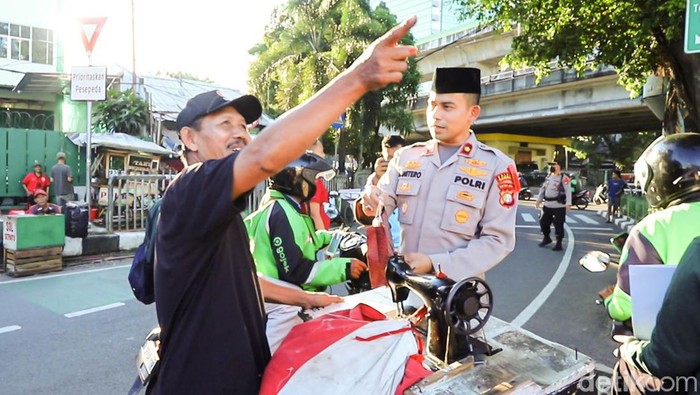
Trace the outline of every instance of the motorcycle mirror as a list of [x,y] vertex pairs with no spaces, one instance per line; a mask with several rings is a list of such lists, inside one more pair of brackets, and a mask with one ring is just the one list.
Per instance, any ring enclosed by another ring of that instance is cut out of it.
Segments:
[[323,208],[327,216],[331,219],[338,217],[339,213],[339,211],[335,205],[334,203],[324,202],[323,204]]
[[610,257],[607,253],[600,251],[590,251],[579,260],[579,264],[583,267],[590,272],[594,273],[601,272],[606,270],[607,266],[610,262]]

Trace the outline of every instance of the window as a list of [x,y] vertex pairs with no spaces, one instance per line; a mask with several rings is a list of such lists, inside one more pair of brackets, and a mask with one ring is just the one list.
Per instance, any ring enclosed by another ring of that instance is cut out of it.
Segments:
[[0,22],[0,59],[11,59],[43,64],[53,64],[53,31],[49,29],[39,28],[22,25]]

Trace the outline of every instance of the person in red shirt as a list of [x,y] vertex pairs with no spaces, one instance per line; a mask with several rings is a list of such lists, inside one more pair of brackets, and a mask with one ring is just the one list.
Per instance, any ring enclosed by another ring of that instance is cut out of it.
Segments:
[[[316,230],[328,230],[331,224],[331,220],[326,213],[324,209],[324,203],[329,203],[329,194],[322,178],[316,178],[316,191],[309,203],[309,214],[313,220]],[[310,151],[325,159],[325,153],[321,141],[317,139],[310,148]]]
[[37,188],[34,193],[34,198],[37,203],[33,205],[28,209],[28,214],[40,215],[51,214],[61,214],[61,208],[54,204],[48,202],[48,197],[47,192],[42,189]]
[[21,181],[27,197],[28,208],[35,204],[34,194],[37,189],[45,190],[48,195],[50,182],[50,177],[43,173],[42,166],[38,161],[34,161],[34,168],[33,172],[29,173]]

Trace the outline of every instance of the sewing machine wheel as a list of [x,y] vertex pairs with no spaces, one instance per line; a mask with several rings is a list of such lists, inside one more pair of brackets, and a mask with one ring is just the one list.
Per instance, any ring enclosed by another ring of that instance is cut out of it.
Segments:
[[452,286],[446,301],[448,319],[452,328],[457,334],[468,335],[475,333],[485,325],[493,310],[492,293],[489,286],[482,279],[475,277],[470,277],[459,282]]

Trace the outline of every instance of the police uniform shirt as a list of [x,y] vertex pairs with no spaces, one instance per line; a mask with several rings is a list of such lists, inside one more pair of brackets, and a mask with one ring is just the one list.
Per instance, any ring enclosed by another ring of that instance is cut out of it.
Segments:
[[[562,173],[555,175],[550,173],[546,178],[538,196],[537,202],[540,203],[544,202],[544,206],[550,208],[562,208],[567,205],[571,205],[571,186],[569,177]],[[560,185],[562,185],[566,195],[566,204],[559,203],[556,199],[558,197]]]
[[442,163],[439,156],[437,140],[413,144],[398,151],[390,163],[387,172],[380,180],[378,186],[383,191],[386,214],[398,209],[401,228],[401,243],[399,249],[401,253],[416,252],[427,254],[431,259],[435,270],[439,268],[454,280],[481,275],[502,260],[515,246],[515,224],[519,183],[514,162],[501,152],[478,141],[471,131],[470,136],[457,152]]

